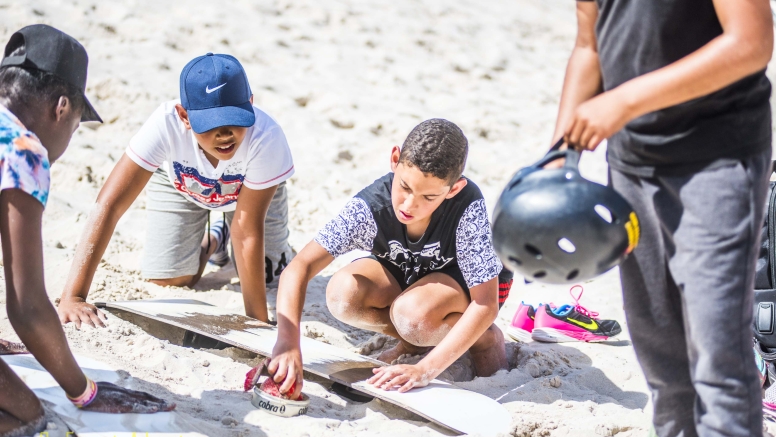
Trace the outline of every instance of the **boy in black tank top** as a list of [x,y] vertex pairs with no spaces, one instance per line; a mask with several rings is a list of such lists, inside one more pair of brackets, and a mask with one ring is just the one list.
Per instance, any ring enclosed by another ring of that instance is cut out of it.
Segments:
[[504,270],[493,249],[490,225],[482,194],[477,186],[462,175],[468,150],[468,142],[460,129],[450,121],[432,118],[413,128],[401,149],[394,147],[391,154],[392,172],[378,179],[355,196],[294,259],[281,276],[277,304],[279,333],[270,368],[283,393],[293,388],[292,398],[301,391],[302,374],[299,327],[305,291],[309,280],[339,256],[357,249],[369,251],[371,256],[354,261],[331,277],[326,293],[328,307],[335,317],[353,326],[389,335],[399,340],[399,344],[377,357],[388,364],[403,354],[422,354],[431,347],[436,347],[416,365],[396,365],[376,369],[371,383],[384,389],[397,388],[402,391],[426,385],[469,349],[478,376],[488,376],[507,366],[503,334],[493,323],[511,285],[511,273]]

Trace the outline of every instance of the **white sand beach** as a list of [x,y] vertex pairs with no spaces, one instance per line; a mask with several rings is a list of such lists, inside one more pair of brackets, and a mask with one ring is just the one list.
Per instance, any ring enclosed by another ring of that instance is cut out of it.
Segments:
[[[479,185],[491,210],[504,184],[517,169],[539,159],[549,145],[567,59],[575,37],[574,1],[372,0],[184,1],[0,0],[0,40],[6,41],[13,31],[32,23],[50,24],[81,40],[91,55],[87,94],[105,121],[103,125],[81,126],[64,156],[52,168],[52,190],[45,214],[43,232],[48,293],[53,302],[60,296],[80,235],[102,184],[139,127],[160,103],[178,97],[180,69],[193,57],[209,52],[236,55],[246,68],[257,104],[282,125],[294,156],[296,174],[288,183],[291,243],[297,251],[359,190],[389,170],[389,153],[420,120],[441,116],[458,124],[469,138],[470,152],[465,174]],[[308,415],[288,420],[256,410],[242,389],[245,374],[257,360],[239,349],[203,350],[180,347],[146,333],[136,325],[110,315],[107,329],[64,327],[73,350],[127,372],[126,384],[172,401],[190,429],[211,436],[434,436],[450,434],[416,415],[380,401],[354,405],[329,392],[326,380],[311,378],[304,387],[313,400]],[[624,332],[613,344],[522,344],[507,340],[510,368],[488,378],[475,378],[466,355],[441,376],[499,401],[512,414],[512,436],[644,436],[650,428],[649,392],[627,335],[617,271],[584,284],[583,305],[623,324]],[[156,286],[142,281],[139,271],[145,236],[145,198],[142,194],[120,223],[98,271],[89,297],[90,301],[185,297],[243,312],[239,283],[231,265],[219,270],[211,267],[195,289]],[[339,260],[309,285],[302,332],[310,338],[373,355],[392,342],[336,321],[326,308],[324,293],[328,278],[347,261]],[[566,286],[524,285],[519,277],[497,321],[505,329],[520,301],[572,303]],[[607,180],[604,148],[583,157],[582,172],[595,181]],[[0,338],[17,339],[5,314],[4,282],[0,280]],[[277,289],[267,290],[273,315]],[[65,435],[61,423],[50,435]]]

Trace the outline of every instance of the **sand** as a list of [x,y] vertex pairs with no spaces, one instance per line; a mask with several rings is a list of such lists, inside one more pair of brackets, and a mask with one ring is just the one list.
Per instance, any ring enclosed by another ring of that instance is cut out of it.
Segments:
[[[66,154],[52,168],[52,189],[43,228],[48,293],[53,301],[59,297],[74,256],[75,248],[99,190],[133,134],[160,103],[178,96],[178,73],[190,58],[210,51],[237,55],[247,70],[257,104],[278,120],[290,141],[297,173],[288,183],[291,241],[297,251],[360,189],[389,170],[390,147],[401,142],[414,125],[427,118],[443,117],[458,123],[471,141],[466,175],[479,185],[491,210],[502,187],[515,170],[538,159],[549,145],[566,62],[576,33],[573,1],[516,0],[509,2],[378,0],[189,1],[185,2],[50,0],[0,0],[0,39],[5,41],[13,30],[37,22],[51,24],[77,37],[87,48],[91,57],[88,94],[106,124],[79,128]],[[72,349],[128,373],[127,384],[173,401],[192,428],[211,436],[444,435],[443,431],[416,416],[380,401],[354,405],[329,392],[326,381],[310,378],[304,389],[314,399],[307,416],[285,420],[254,409],[241,389],[244,376],[256,359],[237,348],[220,351],[182,348],[148,334],[133,324],[110,315],[107,329],[65,327]],[[510,370],[474,380],[470,362],[465,355],[441,376],[461,386],[497,399],[512,413],[512,436],[639,436],[648,433],[651,408],[648,391],[628,338],[616,270],[585,284],[584,305],[622,323],[625,331],[614,344],[520,344],[507,340]],[[119,224],[92,286],[90,301],[175,297],[193,298],[242,312],[242,299],[233,268],[211,269],[195,289],[160,287],[142,281],[138,272],[145,238],[145,200],[142,194]],[[339,260],[310,283],[302,330],[307,337],[374,356],[394,342],[336,321],[326,309],[324,292],[329,276],[347,260]],[[505,328],[520,301],[570,303],[568,288],[518,282],[497,321]],[[603,149],[583,157],[582,171],[593,180],[607,180]],[[0,338],[17,339],[0,304]],[[269,306],[273,315],[276,290],[269,290]]]

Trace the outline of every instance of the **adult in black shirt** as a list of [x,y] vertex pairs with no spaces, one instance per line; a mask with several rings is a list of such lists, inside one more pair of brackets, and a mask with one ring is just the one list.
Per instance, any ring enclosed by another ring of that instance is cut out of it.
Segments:
[[754,364],[751,333],[754,269],[771,157],[770,83],[763,73],[773,50],[772,20],[768,0],[590,0],[577,2],[578,36],[566,73],[555,136],[578,148],[592,151],[607,138],[611,185],[629,201],[638,214],[642,228],[640,244],[620,268],[627,320],[633,344],[653,395],[655,432],[660,436],[762,436],[760,384]]

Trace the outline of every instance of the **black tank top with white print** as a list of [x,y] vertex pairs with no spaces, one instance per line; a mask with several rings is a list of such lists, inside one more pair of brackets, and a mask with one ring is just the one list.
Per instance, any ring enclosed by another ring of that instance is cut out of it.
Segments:
[[484,199],[480,189],[469,179],[467,185],[453,198],[444,200],[434,212],[425,233],[416,241],[410,241],[405,227],[397,218],[391,202],[391,186],[394,173],[388,173],[364,189],[348,202],[337,217],[332,220],[318,233],[315,240],[331,254],[336,257],[357,249],[368,251],[392,272],[403,289],[431,272],[442,271],[452,275],[463,286],[468,289],[497,277],[502,270],[502,266],[493,249],[491,231]]

